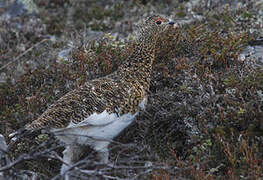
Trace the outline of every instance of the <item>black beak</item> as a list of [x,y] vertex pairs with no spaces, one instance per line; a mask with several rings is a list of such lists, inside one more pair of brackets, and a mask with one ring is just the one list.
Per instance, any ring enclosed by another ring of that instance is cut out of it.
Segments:
[[169,21],[168,24],[170,25],[174,25],[176,23],[173,21]]

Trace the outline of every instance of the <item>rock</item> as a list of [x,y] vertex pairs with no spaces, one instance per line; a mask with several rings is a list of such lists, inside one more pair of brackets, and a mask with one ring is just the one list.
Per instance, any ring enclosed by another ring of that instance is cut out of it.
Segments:
[[7,77],[6,74],[7,73],[2,72],[0,75],[0,83],[2,83],[6,82]]
[[27,14],[31,14],[38,13],[38,11],[37,7],[32,0],[15,0],[6,10],[1,16],[1,18],[7,19],[10,18]]

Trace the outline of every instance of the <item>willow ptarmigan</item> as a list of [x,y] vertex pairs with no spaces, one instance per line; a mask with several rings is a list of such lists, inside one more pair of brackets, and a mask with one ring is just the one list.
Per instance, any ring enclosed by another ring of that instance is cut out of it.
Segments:
[[66,148],[63,153],[63,161],[66,163],[62,165],[61,172],[63,175],[73,163],[74,156],[79,152],[79,145],[89,145],[97,152],[100,159],[103,163],[107,163],[109,154],[108,148],[109,142],[128,126],[135,118],[140,108],[144,109],[147,97],[146,93],[149,89],[152,66],[155,54],[155,46],[160,34],[174,24],[174,23],[163,17],[154,15],[147,18],[141,26],[141,30],[139,35],[135,41],[135,48],[133,53],[128,57],[127,61],[118,68],[118,70],[108,76],[92,80],[87,82],[79,88],[72,91],[60,98],[57,102],[52,105],[37,119],[30,124],[26,125],[25,129],[31,131],[41,129],[48,129],[55,134],[58,139],[65,143]]

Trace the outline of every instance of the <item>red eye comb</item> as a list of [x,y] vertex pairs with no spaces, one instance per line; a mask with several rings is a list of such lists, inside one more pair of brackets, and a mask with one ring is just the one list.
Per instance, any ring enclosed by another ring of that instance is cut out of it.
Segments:
[[154,20],[155,22],[159,21],[163,21],[163,19],[159,17],[160,18],[158,18]]

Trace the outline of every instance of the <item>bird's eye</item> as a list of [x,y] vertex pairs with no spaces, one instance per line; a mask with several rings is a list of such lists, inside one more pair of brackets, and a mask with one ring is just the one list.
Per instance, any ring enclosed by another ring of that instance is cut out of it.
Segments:
[[155,22],[157,23],[156,24],[160,25],[160,24],[163,22],[159,20]]

